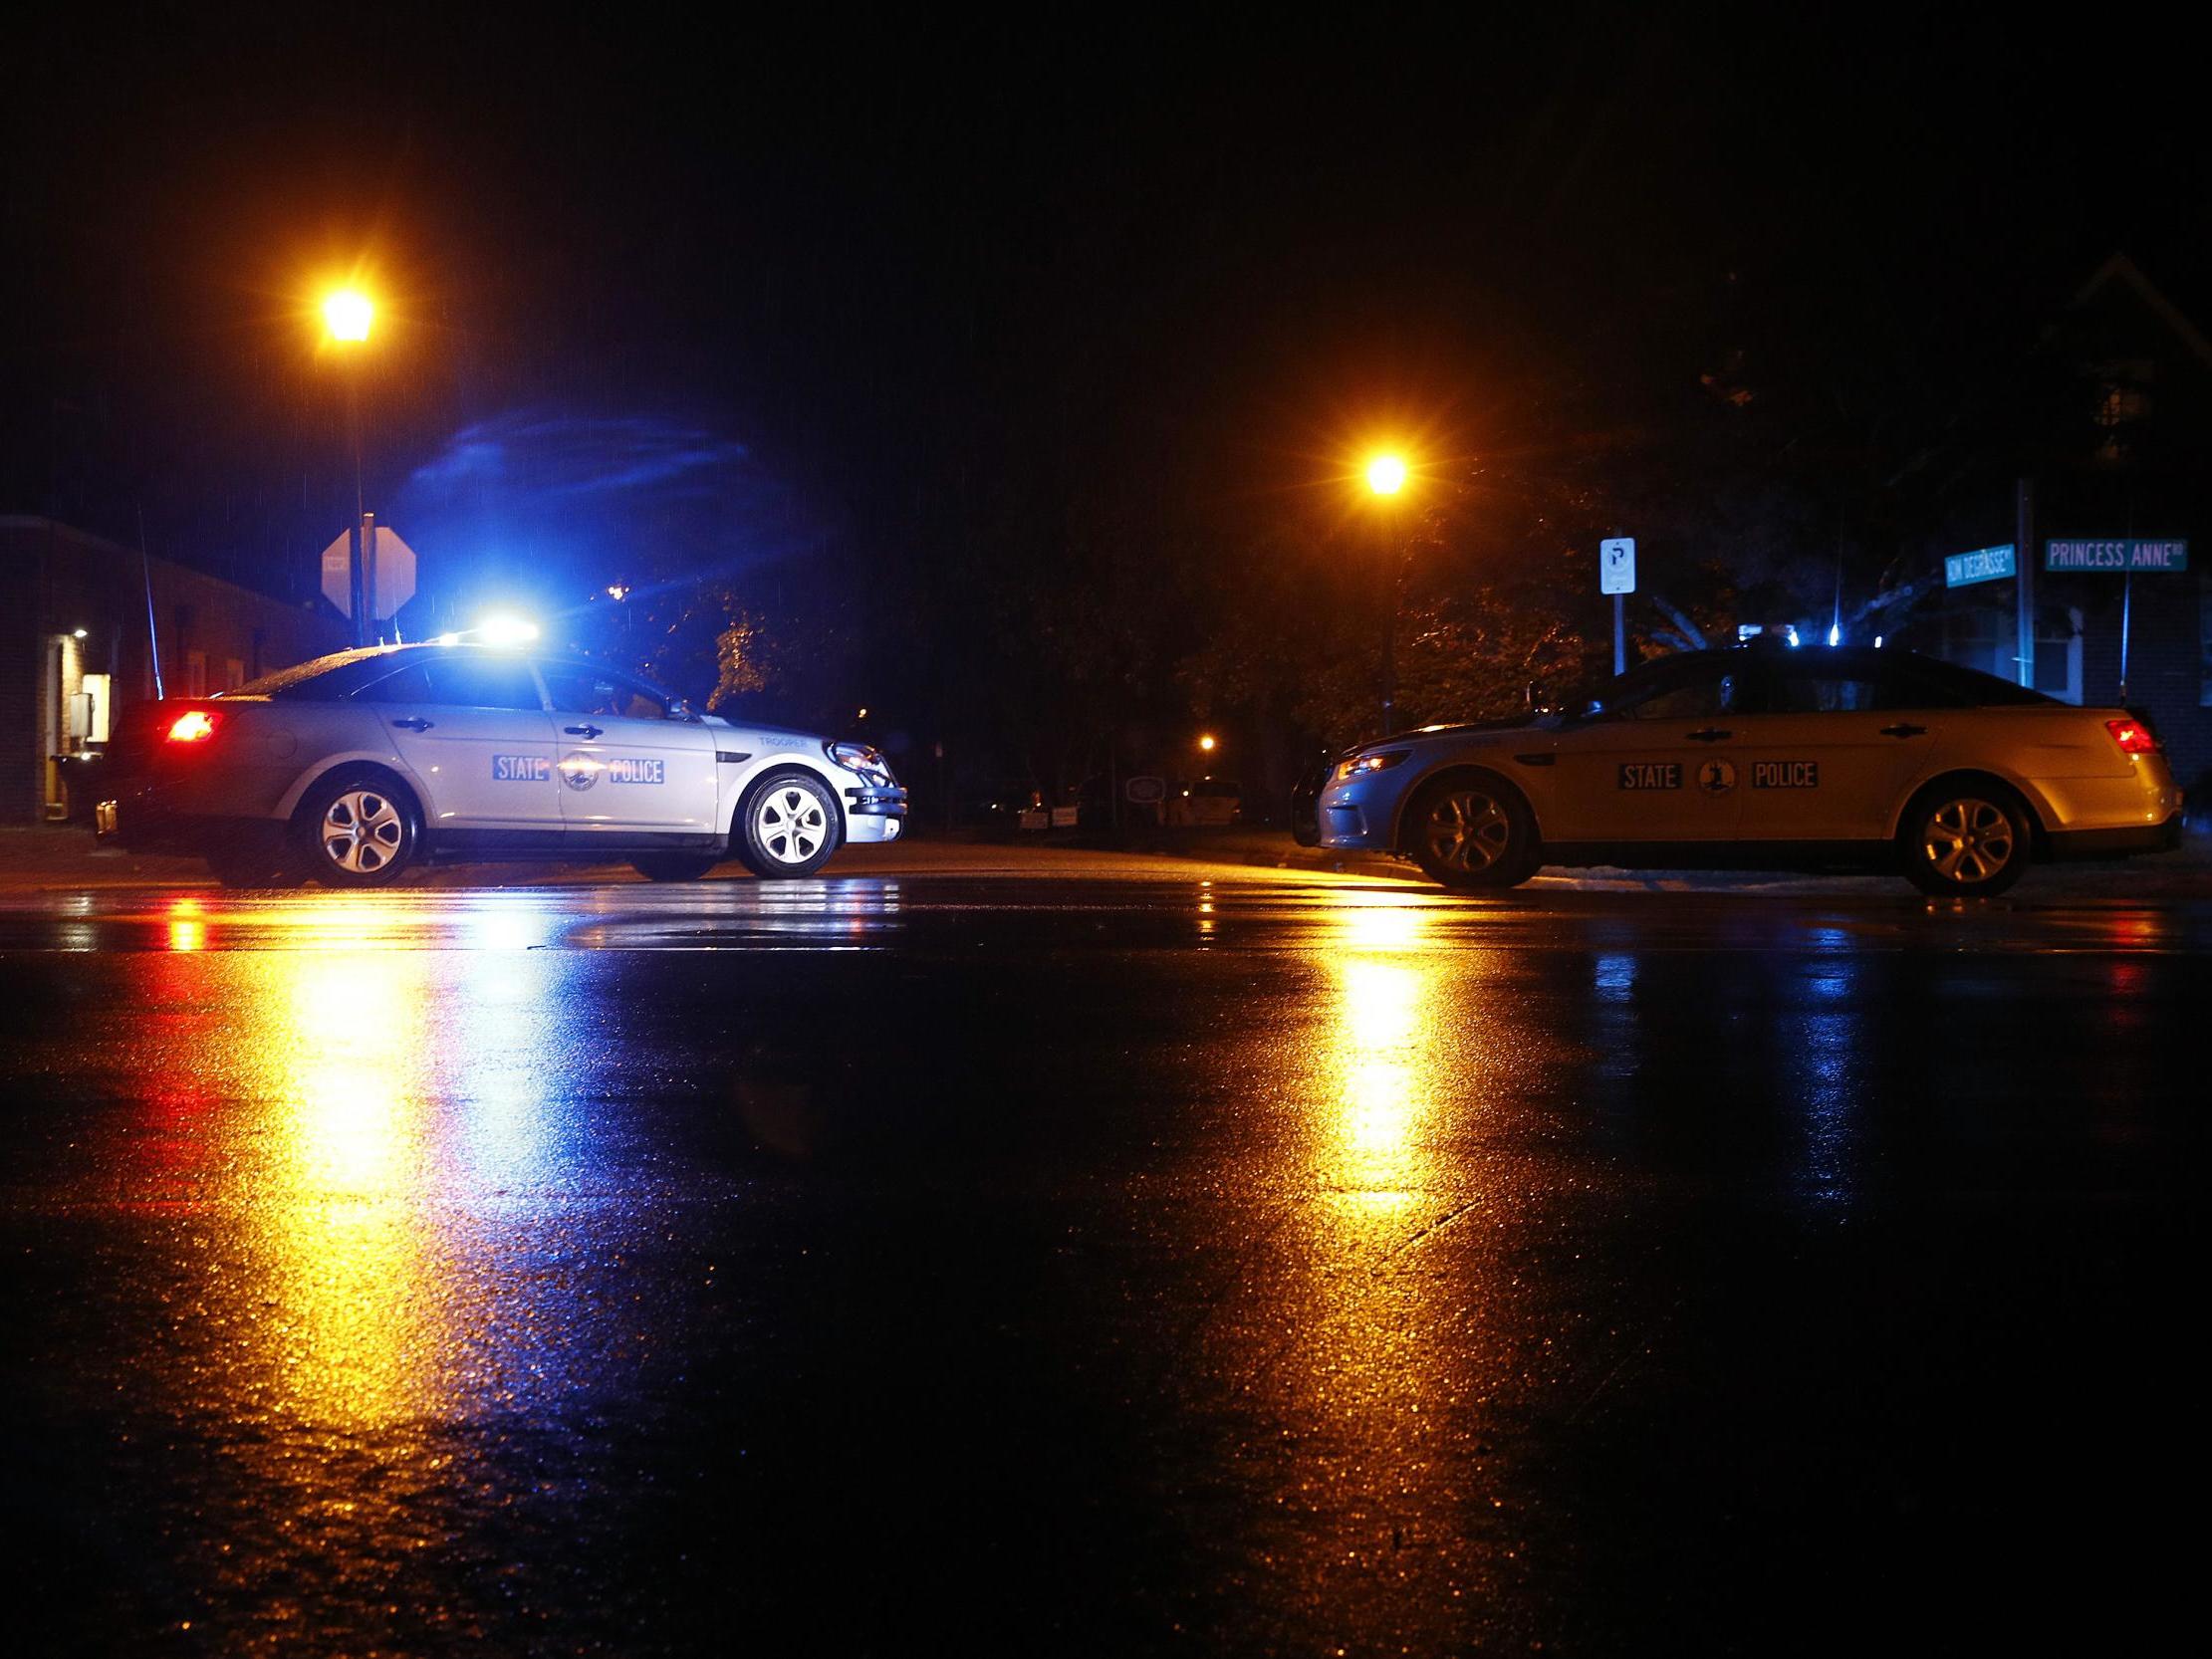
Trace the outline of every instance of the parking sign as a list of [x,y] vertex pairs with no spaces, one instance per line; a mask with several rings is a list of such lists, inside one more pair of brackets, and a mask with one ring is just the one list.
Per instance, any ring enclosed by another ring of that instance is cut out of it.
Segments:
[[1614,538],[1600,541],[1600,594],[1624,594],[1635,592],[1635,543],[1633,538]]

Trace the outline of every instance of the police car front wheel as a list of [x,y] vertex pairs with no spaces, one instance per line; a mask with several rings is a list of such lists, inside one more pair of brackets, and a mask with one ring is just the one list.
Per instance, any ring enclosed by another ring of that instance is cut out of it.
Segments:
[[740,859],[758,876],[765,878],[797,877],[812,874],[821,867],[838,847],[842,827],[842,808],[828,786],[810,773],[790,770],[772,774],[753,787],[742,804],[733,842]]
[[1922,793],[1906,816],[1899,846],[1906,877],[1923,892],[1936,896],[1978,897],[1999,895],[2019,879],[2028,861],[2031,836],[2026,810],[2009,792],[1990,784],[1970,780]]
[[1536,870],[1533,824],[1526,804],[1512,788],[1480,774],[1443,778],[1426,787],[1408,809],[1406,849],[1428,876],[1449,887],[1511,887],[1524,881]]

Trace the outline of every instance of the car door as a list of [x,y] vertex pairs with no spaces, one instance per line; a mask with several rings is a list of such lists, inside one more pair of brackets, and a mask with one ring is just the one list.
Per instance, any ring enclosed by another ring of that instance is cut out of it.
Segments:
[[1744,781],[1741,834],[1760,841],[1865,841],[1885,838],[1897,808],[1917,781],[1930,774],[1952,723],[1933,688],[1922,686],[1903,665],[1892,666],[1871,650],[1813,647],[1776,654],[1764,664],[1757,711],[1738,722]]
[[1661,661],[1613,682],[1599,701],[1558,731],[1551,749],[1550,811],[1539,816],[1546,840],[1582,842],[1658,842],[1727,840],[1735,834],[1741,801],[1740,774],[1735,755],[1746,680],[1745,665],[1733,653],[1695,653]]
[[538,663],[559,748],[560,802],[567,830],[612,837],[639,832],[702,835],[721,833],[715,738],[707,727],[680,711],[665,694],[617,672],[591,664],[546,660]]
[[354,701],[373,706],[393,749],[423,789],[426,827],[433,830],[452,829],[524,830],[558,833],[563,825],[553,725],[544,708],[538,683],[525,659],[485,649],[464,647],[450,652],[410,652],[396,671],[353,693]]

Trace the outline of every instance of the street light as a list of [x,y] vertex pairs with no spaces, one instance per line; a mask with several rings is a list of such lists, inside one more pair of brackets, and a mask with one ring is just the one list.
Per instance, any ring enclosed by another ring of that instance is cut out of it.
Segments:
[[1402,455],[1385,449],[1370,456],[1364,467],[1364,478],[1368,491],[1380,508],[1380,521],[1385,555],[1390,561],[1390,602],[1385,632],[1382,695],[1382,730],[1386,735],[1394,725],[1395,653],[1395,633],[1402,592],[1403,559],[1396,532],[1395,500],[1408,481],[1409,469]]
[[[357,511],[350,539],[350,580],[355,645],[368,643],[369,611],[374,600],[373,534],[365,505],[360,375],[361,367],[356,361],[347,376],[349,434],[353,450],[356,476]],[[373,302],[358,290],[345,287],[326,296],[322,310],[330,340],[341,346],[367,345],[374,312]]]
[[1198,747],[1203,753],[1212,754],[1217,748],[1217,739],[1211,734],[1203,734],[1198,739]]
[[372,302],[357,290],[344,289],[335,292],[326,298],[323,309],[327,326],[333,340],[340,343],[362,343],[368,341],[374,310]]

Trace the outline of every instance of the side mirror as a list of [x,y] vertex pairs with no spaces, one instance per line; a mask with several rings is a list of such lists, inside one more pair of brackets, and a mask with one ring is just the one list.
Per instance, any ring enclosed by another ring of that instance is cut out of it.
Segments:
[[678,697],[670,707],[669,718],[689,723],[699,723],[700,717],[685,698]]

